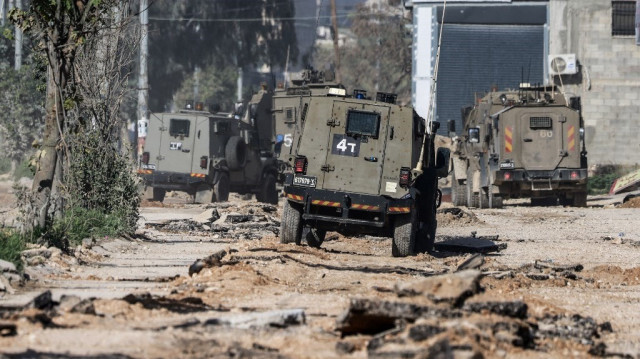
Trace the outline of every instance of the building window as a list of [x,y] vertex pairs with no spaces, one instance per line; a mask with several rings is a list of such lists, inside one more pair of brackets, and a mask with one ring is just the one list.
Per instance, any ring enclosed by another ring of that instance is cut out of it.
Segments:
[[636,1],[612,1],[612,36],[635,36],[635,23],[636,5]]

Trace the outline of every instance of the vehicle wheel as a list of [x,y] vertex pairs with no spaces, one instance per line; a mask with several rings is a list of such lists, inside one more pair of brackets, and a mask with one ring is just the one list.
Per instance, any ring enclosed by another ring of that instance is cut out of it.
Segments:
[[559,196],[559,202],[561,206],[572,206],[573,204],[573,198],[571,197],[567,197],[567,195],[565,194]]
[[474,194],[473,189],[473,170],[469,166],[467,169],[466,192],[466,197],[467,207],[472,208],[479,208],[479,198],[478,194]]
[[574,193],[573,202],[573,206],[576,207],[587,207],[587,192],[583,191],[584,192],[578,192]]
[[207,189],[205,190],[201,190],[196,192],[195,195],[194,203],[198,203],[205,204],[215,202],[215,194],[213,190],[211,189]]
[[228,166],[230,170],[234,171],[243,168],[246,162],[246,154],[247,148],[243,138],[239,136],[232,136],[227,142],[225,149],[225,157]]
[[299,245],[301,243],[303,226],[302,219],[302,214],[299,206],[291,203],[285,199],[283,207],[283,212],[281,220],[280,241],[282,243],[295,243]]
[[316,248],[320,248],[325,238],[326,234],[326,230],[319,229],[313,228],[305,228],[303,231],[304,235],[303,235],[307,243],[311,247]]
[[400,215],[396,217],[394,224],[394,234],[392,242],[392,257],[404,257],[416,254],[415,253],[415,247],[417,227],[417,212],[414,208],[411,213],[407,215]]
[[504,205],[503,198],[504,197],[493,195],[490,197],[490,201],[491,201],[489,205],[490,208],[496,208],[498,209],[503,208]]
[[531,205],[534,206],[552,206],[556,205],[558,200],[557,197],[553,196],[554,197],[547,197],[531,198]]
[[166,190],[159,188],[154,187],[153,190],[153,199],[154,201],[163,202],[164,199],[166,194]]
[[224,173],[220,173],[218,181],[214,187],[214,191],[215,200],[211,199],[216,202],[224,202],[228,201],[229,195],[229,186],[230,188],[229,178],[228,174],[223,172]]
[[453,171],[452,174],[451,196],[452,200],[452,204],[455,206],[467,206],[466,195],[466,186],[459,183],[455,176],[455,171]]
[[264,179],[261,185],[261,188],[259,196],[256,196],[258,201],[271,204],[278,204],[278,193],[276,187],[276,177],[272,174],[267,174]]

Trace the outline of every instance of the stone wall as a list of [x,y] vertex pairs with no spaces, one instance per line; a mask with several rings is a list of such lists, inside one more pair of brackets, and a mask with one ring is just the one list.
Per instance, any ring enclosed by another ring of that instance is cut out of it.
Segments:
[[575,53],[581,67],[580,74],[562,77],[567,92],[573,93],[582,97],[583,113],[585,123],[587,151],[590,164],[615,164],[632,165],[640,163],[640,141],[638,128],[640,124],[640,46],[635,45],[635,37],[620,37],[611,35],[612,10],[610,0],[550,0],[549,54]]

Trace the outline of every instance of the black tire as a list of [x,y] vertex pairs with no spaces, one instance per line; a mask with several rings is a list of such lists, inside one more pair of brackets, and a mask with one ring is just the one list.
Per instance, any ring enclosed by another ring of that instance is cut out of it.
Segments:
[[278,204],[278,193],[276,187],[276,177],[272,174],[267,174],[263,180],[261,187],[260,194],[256,196],[258,201],[271,204]]
[[326,236],[326,230],[318,229],[309,227],[303,230],[304,235],[303,235],[308,245],[309,246],[315,248],[320,248]]
[[573,206],[576,207],[587,207],[587,192],[585,191],[581,191],[583,192],[578,192],[574,193],[573,202]]
[[392,241],[392,257],[404,257],[416,254],[415,253],[415,247],[417,227],[417,212],[414,208],[411,213],[406,215],[397,215],[394,222],[394,235]]
[[504,200],[503,197],[494,195],[492,197],[492,203],[490,203],[490,208],[494,208],[499,209],[503,208],[504,204]]
[[163,202],[166,194],[166,190],[159,188],[154,187],[153,190],[153,199],[154,201]]
[[227,142],[225,149],[225,158],[229,169],[233,171],[241,169],[245,166],[247,154],[247,147],[245,143],[243,138],[239,136],[232,136]]
[[467,176],[465,189],[466,189],[466,202],[467,207],[472,208],[479,208],[479,196],[473,193],[473,171],[470,166],[467,169]]
[[300,245],[302,237],[303,223],[301,209],[297,205],[290,203],[287,199],[284,202],[281,221],[280,238],[280,243],[286,244],[289,243],[293,243]]
[[455,171],[453,171],[452,174],[451,196],[452,200],[452,204],[455,206],[466,206],[467,204],[466,190],[466,186],[459,183],[455,176]]
[[194,198],[194,203],[199,203],[204,204],[216,202],[215,201],[216,198],[213,189],[204,189],[206,190],[201,190],[196,192]]
[[229,176],[227,173],[221,172],[219,176],[218,180],[214,188],[213,194],[215,199],[212,198],[212,201],[217,202],[224,202],[228,201],[230,189],[230,185]]
[[558,204],[558,198],[554,196],[549,196],[551,197],[545,197],[531,198],[531,205],[534,206],[554,206]]

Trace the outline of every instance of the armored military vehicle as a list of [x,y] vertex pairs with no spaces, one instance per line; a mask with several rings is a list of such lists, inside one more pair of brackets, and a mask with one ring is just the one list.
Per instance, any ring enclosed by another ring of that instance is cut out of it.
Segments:
[[[587,186],[587,154],[583,137],[583,122],[580,111],[580,98],[574,97],[567,102],[564,96],[554,87],[534,87],[523,83],[518,90],[492,91],[477,101],[476,105],[462,109],[464,128],[463,135],[455,138],[454,145],[452,183],[452,200],[455,205],[483,208],[500,208],[505,198],[530,198],[534,205],[556,204],[559,200],[562,205],[586,206]],[[449,131],[455,133],[454,123],[450,120]]]
[[271,134],[264,129],[272,128],[271,117],[260,113],[270,111],[271,95],[268,91],[260,91],[247,105],[247,110],[233,114],[218,112],[214,113],[202,111],[202,104],[196,104],[196,109],[188,108],[177,113],[160,113],[151,115],[148,132],[139,170],[145,185],[153,188],[153,200],[163,201],[166,191],[184,191],[193,196],[195,202],[227,201],[230,191],[242,194],[255,193],[259,201],[276,204],[279,200],[276,188],[277,165],[273,156]]
[[334,82],[335,78],[333,71],[319,71],[311,69],[305,69],[298,73],[292,74],[291,83],[287,88],[277,89],[273,97],[272,107],[276,133],[274,150],[278,162],[280,179],[284,180],[285,171],[290,170],[288,159],[294,150],[293,144],[297,142],[307,115],[311,96],[319,96],[323,97],[332,96],[331,92],[342,91],[342,86]]
[[410,108],[395,104],[396,95],[379,92],[374,100],[369,99],[364,91],[355,91],[353,96],[347,96],[345,88],[332,84],[324,84],[321,91],[307,93],[300,98],[298,107],[292,102],[292,111],[299,111],[287,152],[282,151],[291,170],[286,172],[284,184],[285,199],[282,214],[280,239],[282,243],[301,243],[304,238],[309,246],[320,247],[328,231],[337,231],[346,235],[363,234],[392,237],[392,256],[405,256],[432,250],[437,223],[434,215],[442,197],[437,185],[437,178],[447,176],[449,160],[448,149],[440,148],[436,154],[433,144],[437,123],[426,133],[425,121]]

